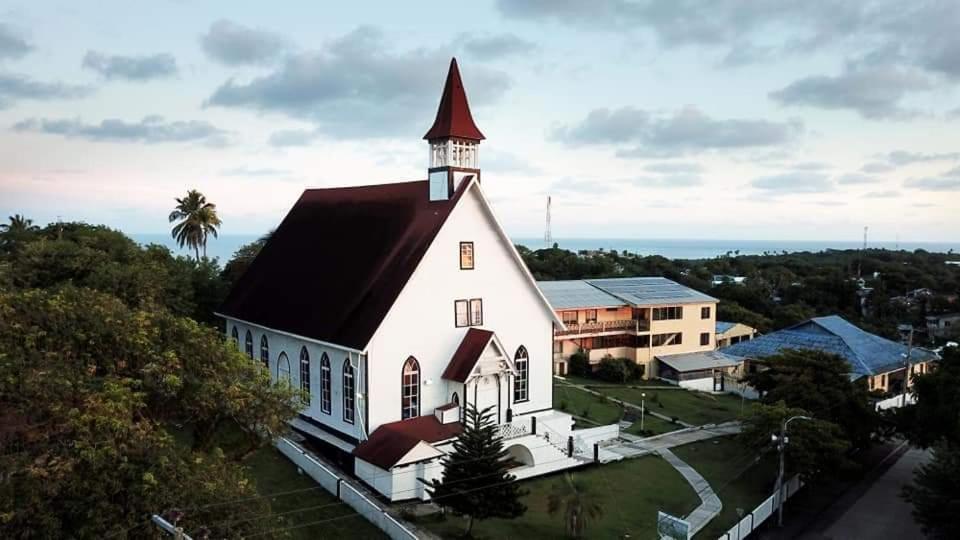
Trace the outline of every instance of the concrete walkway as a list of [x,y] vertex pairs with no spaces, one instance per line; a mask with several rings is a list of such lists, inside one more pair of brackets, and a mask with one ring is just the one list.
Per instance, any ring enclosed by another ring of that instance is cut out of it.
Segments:
[[[596,396],[602,397],[608,401],[615,403],[623,407],[632,409],[636,411],[641,411],[641,406],[608,396],[600,392],[579,384],[577,384],[562,380],[562,384],[578,389]],[[652,410],[647,406],[644,413],[668,422],[674,422],[673,418],[658,412]],[[680,391],[685,390],[678,387],[671,386],[669,387],[650,387],[648,389],[666,389]],[[696,427],[697,426],[677,420],[676,423],[686,428]],[[643,387],[645,391],[648,387]]]
[[723,507],[719,498],[705,479],[694,469],[667,448],[662,448],[656,452],[677,470],[691,486],[700,498],[701,504],[684,518],[690,525],[689,537],[692,537],[707,525],[707,523],[719,514]]
[[697,428],[689,428],[645,438],[630,434],[621,432],[619,443],[606,446],[606,450],[619,454],[626,458],[638,457],[655,453],[662,450],[723,436],[735,435],[741,431],[741,424],[735,421],[716,425],[709,425]]

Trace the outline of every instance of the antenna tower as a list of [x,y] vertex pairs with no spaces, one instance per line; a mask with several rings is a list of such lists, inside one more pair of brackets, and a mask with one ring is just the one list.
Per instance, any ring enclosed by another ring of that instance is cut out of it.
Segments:
[[862,261],[864,253],[867,248],[868,227],[864,225],[864,230],[863,243],[859,258],[858,259],[858,268],[857,275],[858,279],[862,277],[861,273],[862,265]]
[[553,240],[551,226],[551,210],[552,200],[551,196],[548,196],[547,204],[546,209],[546,221],[544,239],[545,244],[545,248],[552,248]]

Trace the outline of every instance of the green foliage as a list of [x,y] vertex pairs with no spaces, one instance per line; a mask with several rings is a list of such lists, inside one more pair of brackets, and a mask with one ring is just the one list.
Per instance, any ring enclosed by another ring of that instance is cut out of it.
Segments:
[[197,262],[200,262],[202,248],[203,257],[206,258],[206,248],[207,240],[210,235],[217,237],[221,221],[218,217],[215,204],[207,202],[205,196],[196,190],[189,190],[184,198],[176,198],[177,205],[169,216],[169,223],[178,222],[172,229],[171,234],[181,248],[187,246],[194,249]]
[[569,473],[564,473],[565,482],[556,483],[548,497],[547,506],[548,513],[552,516],[562,514],[567,536],[571,538],[582,538],[590,522],[600,519],[603,514],[603,508],[587,493],[586,486],[582,483],[574,482]]
[[230,261],[227,262],[221,274],[224,281],[230,286],[236,283],[254,260],[273,233],[272,231],[254,241],[240,247],[234,254]]
[[583,351],[578,351],[570,356],[567,362],[569,374],[573,376],[587,377],[592,375],[592,371],[587,354]]
[[17,214],[9,217],[9,223],[5,224],[0,224],[0,254],[9,253],[13,253],[36,236],[39,229],[32,221],[19,214]]
[[614,358],[609,356],[602,359],[597,370],[593,375],[597,378],[606,382],[619,383],[624,383],[639,380],[643,374],[643,368],[628,358]]
[[957,512],[960,508],[960,448],[941,444],[934,449],[933,459],[919,468],[915,473],[914,483],[904,487],[904,496],[914,506],[913,515],[928,538],[945,540],[960,538],[960,517]]
[[515,518],[521,516],[527,509],[519,500],[526,492],[520,489],[513,475],[508,473],[511,461],[492,419],[491,407],[478,411],[471,405],[466,405],[464,429],[453,444],[453,451],[442,458],[445,466],[442,480],[431,480],[428,490],[433,499],[457,515],[469,517],[465,535],[470,536],[474,521],[492,518]]

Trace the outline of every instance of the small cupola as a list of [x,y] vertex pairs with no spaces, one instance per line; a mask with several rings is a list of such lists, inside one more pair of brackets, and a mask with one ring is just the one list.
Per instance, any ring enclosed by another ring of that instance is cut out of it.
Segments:
[[450,67],[434,123],[423,138],[428,142],[430,151],[428,174],[431,201],[449,199],[461,182],[475,176],[479,180],[480,173],[478,148],[480,141],[485,138],[475,124],[472,117],[456,60],[452,58]]

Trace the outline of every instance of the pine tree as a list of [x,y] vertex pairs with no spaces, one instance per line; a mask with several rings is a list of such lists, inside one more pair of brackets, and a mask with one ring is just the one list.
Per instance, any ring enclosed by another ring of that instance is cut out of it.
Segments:
[[444,472],[441,480],[432,480],[429,484],[428,491],[433,499],[459,516],[468,516],[468,522],[465,537],[471,537],[474,521],[497,517],[510,519],[522,516],[527,507],[518,500],[527,493],[516,484],[514,476],[508,472],[510,459],[492,419],[491,406],[478,412],[471,404],[465,409],[465,421],[463,431],[453,445],[453,452],[444,457]]

